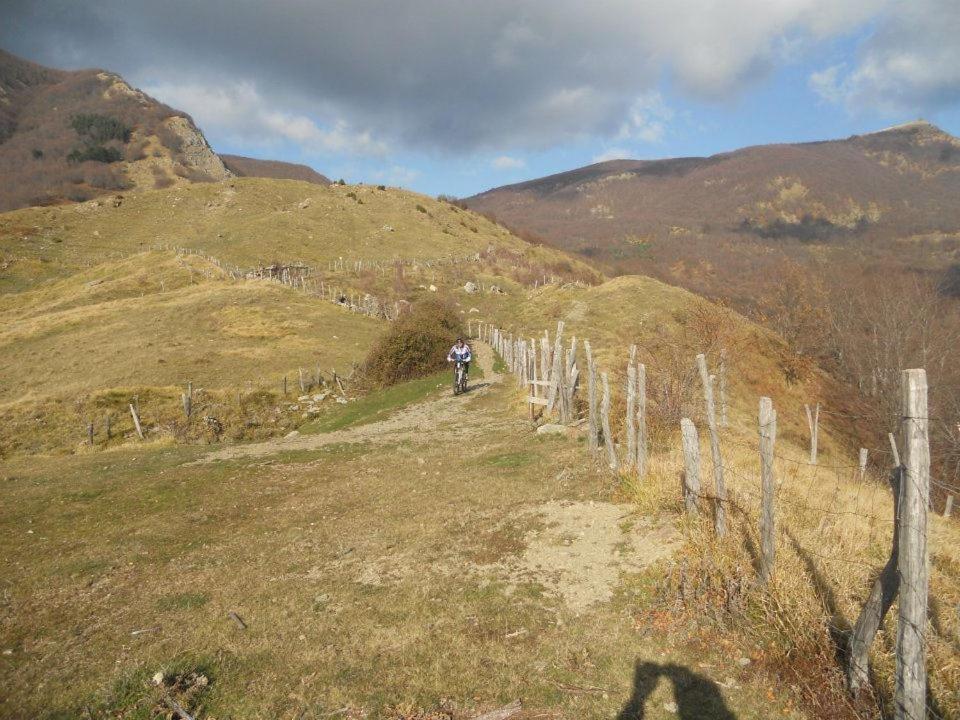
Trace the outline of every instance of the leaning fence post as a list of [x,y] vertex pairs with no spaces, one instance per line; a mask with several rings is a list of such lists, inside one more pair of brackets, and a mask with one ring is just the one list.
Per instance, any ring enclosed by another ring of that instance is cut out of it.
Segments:
[[759,403],[759,449],[761,465],[762,497],[761,522],[761,582],[766,585],[773,577],[775,558],[775,531],[774,498],[775,491],[774,456],[776,433],[776,414],[770,397],[761,397]]
[[614,470],[618,470],[618,461],[614,444],[610,428],[609,416],[610,410],[610,392],[608,379],[608,375],[604,371],[601,375],[603,394],[601,406],[601,421],[605,444],[607,450],[609,466]]
[[682,418],[681,423],[682,442],[684,461],[684,470],[682,480],[683,484],[682,488],[687,513],[695,516],[699,514],[700,476],[700,449],[698,433],[693,421],[688,418]]
[[132,403],[128,405],[135,425],[136,431],[140,439],[143,440],[144,438],[138,411],[137,410]]
[[644,364],[640,363],[637,367],[637,406],[636,411],[637,433],[637,453],[636,462],[637,474],[640,479],[646,475],[648,445],[646,415],[646,369]]
[[596,386],[596,368],[590,343],[585,340],[584,345],[587,361],[588,383],[588,417],[589,439],[589,447],[591,451],[596,451],[598,447],[598,425],[597,418],[598,412]]
[[818,402],[816,405],[815,412],[811,413],[809,404],[804,404],[810,436],[810,464],[817,465],[818,443],[818,432],[820,405]]
[[930,479],[930,460],[928,430],[927,380],[924,369],[910,369],[902,372],[902,431],[904,450],[900,508],[901,518],[898,566],[901,582],[897,644],[895,707],[895,717],[899,720],[921,720],[926,717],[926,694],[925,635],[927,623],[928,579],[927,521]]
[[891,554],[882,571],[875,581],[853,629],[848,644],[848,656],[847,679],[850,692],[856,697],[869,682],[869,651],[877,632],[894,600],[899,589],[898,561],[900,522],[899,504],[903,473],[897,456],[896,462],[889,479],[892,490],[894,525]]
[[712,382],[707,369],[705,354],[700,354],[696,357],[704,392],[708,427],[710,435],[711,454],[713,465],[716,490],[715,515],[715,529],[718,536],[723,536],[726,530],[725,513],[726,496],[722,460],[719,443],[719,439],[716,422]]

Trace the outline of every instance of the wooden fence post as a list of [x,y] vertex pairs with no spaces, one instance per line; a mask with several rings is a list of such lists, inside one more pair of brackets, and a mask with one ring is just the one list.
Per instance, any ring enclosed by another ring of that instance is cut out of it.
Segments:
[[774,455],[776,435],[776,414],[770,397],[761,397],[759,403],[759,448],[761,469],[762,491],[761,530],[761,582],[766,585],[773,577],[775,562],[775,521],[774,498],[775,492]]
[[682,442],[684,459],[684,470],[682,480],[682,487],[687,513],[694,516],[699,515],[700,473],[700,449],[698,433],[693,421],[688,418],[682,418],[681,423]]
[[646,414],[646,369],[644,364],[640,363],[637,368],[637,407],[636,411],[637,431],[637,450],[636,465],[638,477],[642,478],[646,475],[648,444]]
[[111,417],[108,413],[105,417],[105,432],[107,440],[111,439],[112,435],[111,424]]
[[283,377],[282,386],[282,390],[283,396],[287,396],[287,377],[285,374]]
[[705,355],[701,354],[696,357],[704,392],[708,427],[710,435],[711,452],[716,490],[715,513],[715,530],[718,536],[724,536],[726,529],[725,507],[726,495],[722,459],[716,422],[712,383],[707,368]]
[[893,467],[896,468],[900,466],[901,462],[899,453],[895,438],[893,433],[888,433],[888,437],[891,449],[893,460]]
[[610,407],[610,391],[607,373],[603,372],[601,378],[603,393],[601,407],[601,421],[606,449],[608,456],[608,462],[611,469],[617,470],[619,466],[616,452],[611,432],[609,419]]
[[901,581],[896,666],[895,717],[899,720],[923,720],[926,716],[926,692],[925,637],[927,622],[928,584],[929,576],[927,538],[927,522],[930,480],[930,460],[928,430],[927,380],[924,369],[909,369],[902,372],[902,432],[904,448],[900,509],[901,517],[898,567]]
[[598,427],[598,414],[596,384],[596,368],[590,343],[585,340],[584,345],[587,361],[588,385],[588,419],[589,447],[591,451],[596,451],[598,447],[599,428]]
[[856,697],[863,688],[869,684],[869,651],[877,632],[894,600],[899,588],[898,560],[899,548],[900,518],[899,508],[902,476],[904,475],[898,461],[892,470],[889,480],[892,489],[894,525],[891,554],[882,571],[873,584],[871,591],[857,620],[848,642],[847,682],[851,693]]
[[862,483],[865,477],[867,463],[868,457],[868,449],[864,448],[860,448],[858,457],[859,463],[859,479]]
[[954,501],[954,496],[951,494],[949,494],[946,500],[943,515],[944,518],[949,518],[952,516],[952,512]]
[[94,424],[92,421],[88,423],[87,429],[88,439],[88,444],[93,447],[94,443]]
[[129,403],[129,408],[135,425],[136,431],[140,439],[143,440],[144,438],[138,411],[137,408],[135,408],[133,403]]
[[817,465],[818,445],[819,415],[820,411],[820,403],[816,404],[815,412],[811,413],[809,404],[804,404],[810,436],[810,464]]

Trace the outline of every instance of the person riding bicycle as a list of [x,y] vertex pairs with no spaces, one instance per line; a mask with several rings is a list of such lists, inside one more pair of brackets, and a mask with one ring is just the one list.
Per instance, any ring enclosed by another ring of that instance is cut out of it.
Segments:
[[472,352],[470,346],[464,342],[462,338],[457,338],[456,342],[452,347],[447,357],[448,362],[452,362],[456,361],[463,362],[464,366],[464,376],[468,378],[470,362],[472,359]]

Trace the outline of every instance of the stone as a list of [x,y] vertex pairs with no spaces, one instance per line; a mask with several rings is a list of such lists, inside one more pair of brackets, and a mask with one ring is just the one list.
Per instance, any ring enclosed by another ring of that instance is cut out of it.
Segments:
[[469,281],[463,287],[464,291],[468,294],[475,294],[478,290],[478,286],[474,283]]
[[437,292],[438,288],[435,285],[431,284],[428,289],[429,289],[430,292]]
[[298,431],[294,430],[285,435],[285,438],[290,439],[298,437],[300,434]]
[[537,435],[563,435],[567,434],[568,430],[567,426],[564,425],[547,423],[538,427],[536,431]]
[[751,659],[747,657],[740,657],[737,661],[738,665],[742,666],[740,667],[745,667],[751,664]]

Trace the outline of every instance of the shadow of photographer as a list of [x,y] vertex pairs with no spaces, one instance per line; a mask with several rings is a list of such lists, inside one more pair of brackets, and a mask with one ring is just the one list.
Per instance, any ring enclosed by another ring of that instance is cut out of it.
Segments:
[[649,662],[636,663],[632,697],[617,716],[617,720],[642,720],[645,716],[645,705],[656,687],[661,677],[666,677],[672,683],[677,715],[682,720],[736,720],[736,716],[726,705],[716,683],[704,676],[693,672],[687,668],[676,664],[660,664]]

